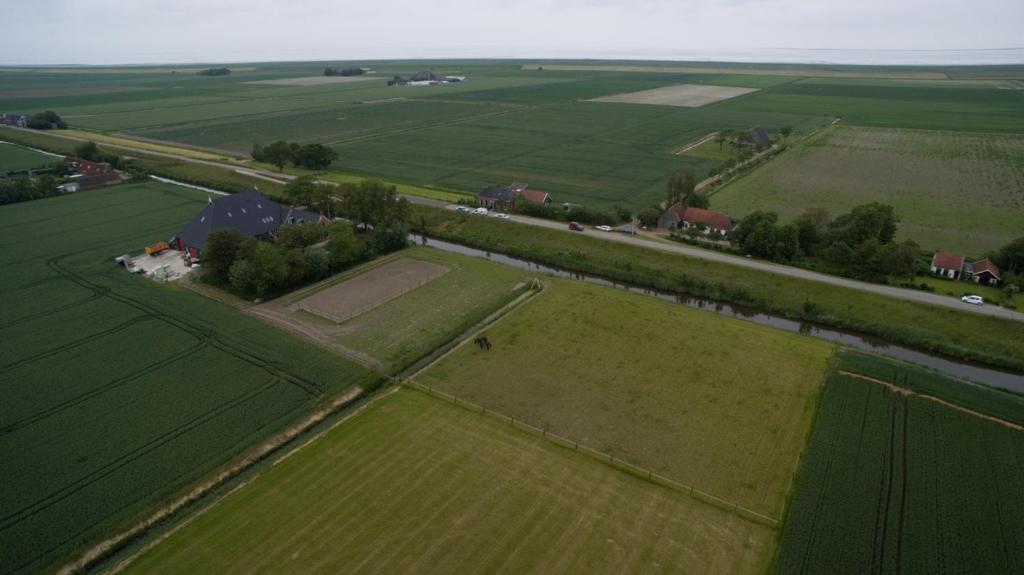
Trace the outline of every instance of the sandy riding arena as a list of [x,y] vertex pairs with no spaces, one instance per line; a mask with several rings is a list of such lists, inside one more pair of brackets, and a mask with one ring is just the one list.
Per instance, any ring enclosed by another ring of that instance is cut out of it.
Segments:
[[589,100],[599,102],[641,104],[683,107],[698,107],[757,91],[755,88],[730,87],[707,85],[683,84],[648,90],[605,96]]
[[340,323],[373,309],[425,284],[449,271],[447,267],[427,262],[409,259],[401,259],[376,268],[361,274],[350,280],[317,292],[297,303],[299,308],[335,322]]

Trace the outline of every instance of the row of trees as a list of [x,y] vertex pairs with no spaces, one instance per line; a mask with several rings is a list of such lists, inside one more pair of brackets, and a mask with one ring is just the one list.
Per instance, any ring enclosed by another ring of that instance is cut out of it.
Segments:
[[342,77],[365,75],[365,70],[359,67],[337,68],[332,68],[328,67],[324,69],[323,76],[344,76]]
[[899,220],[892,206],[876,202],[855,207],[849,212],[832,219],[826,209],[808,209],[792,223],[779,224],[776,212],[756,211],[743,218],[730,239],[747,254],[780,262],[793,262],[803,259],[819,260],[833,266],[847,275],[877,281],[888,277],[911,278],[921,270],[918,259],[920,247],[912,241],[898,242],[894,240]]
[[632,217],[631,211],[626,207],[619,205],[615,205],[609,208],[597,208],[575,204],[565,207],[558,205],[521,201],[512,211],[528,216],[554,220],[571,221],[592,225],[614,225],[630,221]]
[[247,238],[234,230],[220,230],[210,235],[202,255],[204,281],[226,288],[242,296],[265,298],[344,270],[377,255],[401,249],[407,245],[409,207],[408,202],[400,197],[394,187],[370,180],[357,184],[334,186],[316,183],[307,177],[291,182],[285,189],[285,195],[314,209],[324,208],[349,218],[334,220],[328,227],[314,224],[282,225],[272,239]]
[[284,141],[276,141],[264,147],[257,142],[253,146],[250,157],[259,162],[268,163],[277,167],[279,171],[283,171],[284,167],[290,163],[300,167],[318,171],[327,169],[338,156],[334,150],[321,144],[305,144],[291,143]]
[[697,180],[693,168],[686,168],[682,173],[676,172],[668,178],[666,185],[666,208],[679,203],[687,207],[709,208],[710,201],[707,196],[696,191]]
[[198,75],[209,76],[226,76],[231,74],[231,69],[224,67],[220,67],[218,68],[208,68],[197,72]]
[[59,178],[48,174],[32,177],[25,177],[9,179],[0,178],[0,205],[9,204],[39,199],[58,195],[62,192],[56,187],[62,182]]
[[67,123],[54,111],[48,110],[33,115],[28,119],[27,127],[38,130],[61,129],[67,129]]

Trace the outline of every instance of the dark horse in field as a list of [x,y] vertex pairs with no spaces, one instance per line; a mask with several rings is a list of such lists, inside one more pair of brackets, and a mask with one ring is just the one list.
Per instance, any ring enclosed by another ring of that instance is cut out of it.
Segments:
[[481,349],[486,351],[491,349],[492,345],[486,336],[481,337],[477,337],[473,343],[477,345]]

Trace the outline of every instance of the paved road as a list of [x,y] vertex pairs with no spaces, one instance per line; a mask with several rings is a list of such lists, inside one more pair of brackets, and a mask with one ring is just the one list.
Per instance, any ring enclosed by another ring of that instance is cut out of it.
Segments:
[[[858,281],[765,261],[741,257],[682,244],[662,242],[616,232],[601,232],[588,228],[584,233],[593,237],[720,263],[858,290],[903,300],[933,305],[983,315],[1024,322],[1024,313],[993,305],[977,306],[963,303],[957,298],[920,291]],[[226,168],[257,177],[279,181],[292,179],[296,177],[270,171],[199,159],[127,146],[103,143],[104,147],[113,148],[177,159],[189,162]],[[581,233],[569,231],[565,223],[517,215],[512,215],[510,220],[519,223],[560,230],[566,233]],[[448,208],[453,206],[445,202],[413,196],[404,196],[412,203],[434,207]],[[51,131],[50,135],[78,141],[87,141],[81,138],[66,136]]]

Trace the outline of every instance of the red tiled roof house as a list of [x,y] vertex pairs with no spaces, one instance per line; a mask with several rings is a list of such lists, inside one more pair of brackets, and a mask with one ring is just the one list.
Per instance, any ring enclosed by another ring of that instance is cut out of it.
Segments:
[[933,256],[931,267],[931,273],[947,277],[951,279],[958,279],[962,276],[965,258],[961,255],[938,251]]
[[971,279],[976,283],[983,285],[996,285],[1001,281],[998,268],[995,264],[986,258],[972,264],[972,274]]
[[683,207],[682,204],[677,203],[664,212],[658,221],[658,227],[669,229],[677,228],[688,229],[695,226],[703,230],[705,234],[714,234],[723,236],[735,229],[735,223],[729,215],[721,212],[692,207]]

